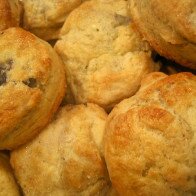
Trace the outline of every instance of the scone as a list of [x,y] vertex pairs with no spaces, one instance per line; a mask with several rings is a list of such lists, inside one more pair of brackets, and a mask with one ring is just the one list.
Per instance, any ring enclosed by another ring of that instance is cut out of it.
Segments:
[[39,37],[45,40],[55,39],[58,38],[59,32],[66,18],[69,13],[70,12],[79,5],[81,4],[81,0],[49,0],[45,1],[35,0],[23,0],[24,12],[23,22],[24,28],[30,31]]
[[155,70],[156,65],[154,63],[151,58],[151,50],[148,44],[139,37],[134,31],[131,25],[131,20],[128,16],[127,5],[127,1],[121,0],[100,0],[98,1],[94,0],[85,2],[71,13],[68,17],[61,31],[61,39],[56,43],[55,48],[62,58],[66,68],[67,76],[69,85],[76,103],[85,103],[90,102],[95,103],[109,110],[117,103],[121,100],[134,94],[139,87],[142,77],[146,74]]
[[51,124],[38,135],[34,140],[11,153],[11,163],[18,181],[21,186],[23,191],[26,196],[42,196],[46,195],[55,196],[74,196],[79,195],[83,196],[98,195],[106,195],[110,188],[110,184],[103,156],[103,139],[104,131],[107,115],[103,109],[93,104],[89,104],[85,105],[69,105],[62,108]]
[[133,21],[137,28],[145,38],[153,47],[156,51],[167,58],[174,60],[180,64],[191,68],[196,70],[196,5],[196,0],[166,0],[162,1],[156,0],[129,0],[130,6],[130,11]]
[[181,73],[168,76],[162,73],[156,72],[147,76],[142,82],[141,88],[137,94],[133,97],[123,101],[114,108],[110,115],[106,126],[105,147],[105,157],[107,166],[112,183],[120,195],[127,196],[190,196],[196,196],[196,117],[196,76],[189,73]]
[[32,34],[20,28],[10,28],[4,31],[0,31],[0,108],[0,149],[12,149],[17,147],[17,146],[26,142],[35,136],[49,121],[61,102],[65,91],[65,80],[64,65],[59,57],[49,44],[41,40]]
[[2,153],[0,153],[0,196],[18,196],[20,195],[19,191],[18,186],[15,181],[12,171],[11,167],[10,166],[8,157]]
[[19,26],[20,22],[21,15],[22,13],[22,9],[19,0],[0,0],[0,30],[2,30],[6,29],[10,27],[14,27]]

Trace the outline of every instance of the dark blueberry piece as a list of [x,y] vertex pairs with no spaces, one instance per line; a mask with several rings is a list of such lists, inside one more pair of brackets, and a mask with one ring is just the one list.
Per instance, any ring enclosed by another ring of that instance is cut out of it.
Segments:
[[35,88],[37,86],[37,82],[35,78],[30,78],[24,81],[22,81],[23,83],[31,88]]
[[13,60],[12,59],[8,59],[6,62],[2,63],[0,63],[0,85],[4,84],[5,83],[6,83],[7,76],[7,72],[11,70],[12,68]]
[[7,71],[11,70],[13,64],[13,60],[12,59],[8,59],[6,62],[2,63],[0,63],[0,70],[3,70]]
[[117,21],[118,25],[119,26],[124,25],[128,25],[130,22],[130,18],[128,17],[117,14],[115,14],[115,20]]
[[5,82],[6,84],[7,75],[6,77],[6,72],[0,70],[0,86],[4,84]]

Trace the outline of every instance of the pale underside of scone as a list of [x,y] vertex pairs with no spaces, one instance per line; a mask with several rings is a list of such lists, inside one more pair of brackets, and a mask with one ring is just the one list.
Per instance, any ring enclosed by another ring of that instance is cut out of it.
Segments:
[[14,178],[13,172],[9,163],[9,161],[8,157],[1,152],[0,155],[0,196],[18,196],[20,195],[18,186]]
[[196,0],[168,0],[164,1],[152,0],[144,0],[140,1],[134,0],[129,0],[130,8],[130,12],[134,23],[138,30],[157,52],[166,57],[175,61],[184,66],[194,69],[196,69],[196,22]]
[[110,114],[106,127],[105,148],[105,157],[111,181],[114,186],[120,195],[165,196],[175,195],[182,196],[194,196],[196,193],[196,134],[196,77],[189,73],[182,73],[169,76],[162,73],[152,73],[143,80],[141,88],[137,94],[133,97],[125,100],[116,106]]
[[103,109],[93,104],[89,104],[85,105],[69,105],[62,108],[57,115],[52,123],[37,136],[34,140],[11,153],[11,163],[18,181],[25,195],[30,196],[36,195],[72,196],[79,195],[83,196],[96,195],[102,196],[107,194],[110,189],[110,183],[106,167],[103,156],[103,141],[104,131],[107,115]]
[[6,29],[10,27],[15,27],[20,25],[20,21],[22,12],[22,8],[20,4],[19,0],[0,0],[0,30],[2,30]]
[[139,87],[142,76],[157,69],[151,58],[151,49],[147,43],[135,33],[131,25],[131,20],[128,15],[127,5],[127,1],[122,0],[94,1],[86,2],[72,12],[68,17],[61,31],[61,39],[56,43],[55,48],[64,61],[67,74],[68,82],[76,103],[82,103],[93,102],[103,107],[108,110],[121,100],[134,94]]
[[74,9],[81,4],[81,0],[49,0],[45,1],[35,0],[34,1],[30,0],[25,0],[23,1],[24,11],[23,24],[24,28],[30,31],[39,37],[45,40],[57,39],[59,37],[59,33],[62,26],[68,14]]
[[0,32],[0,109],[0,149],[12,149],[26,142],[35,136],[49,121],[60,104],[65,92],[65,77],[63,63],[49,44],[41,40],[30,33],[19,28],[12,28]]

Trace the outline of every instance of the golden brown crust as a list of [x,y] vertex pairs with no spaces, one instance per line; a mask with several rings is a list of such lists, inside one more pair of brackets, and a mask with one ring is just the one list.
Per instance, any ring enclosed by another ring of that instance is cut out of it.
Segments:
[[10,27],[14,27],[19,26],[20,22],[21,13],[22,9],[19,0],[0,0],[0,30],[2,30],[6,29]]
[[11,149],[17,147],[17,146],[26,142],[30,139],[46,125],[58,107],[61,101],[65,91],[65,77],[63,64],[55,52],[50,45],[34,36],[34,35],[19,28],[10,28],[10,29],[0,32],[0,95],[1,93],[0,102],[0,149]]
[[164,1],[160,2],[156,0],[146,0],[140,1],[134,0],[130,0],[130,11],[133,18],[134,23],[143,36],[147,39],[152,46],[157,52],[166,57],[174,60],[180,64],[191,68],[196,70],[196,33],[195,16],[196,2],[193,0],[180,0]]
[[121,100],[134,94],[139,88],[140,82],[144,75],[157,69],[151,58],[151,49],[147,43],[135,33],[131,25],[131,20],[128,15],[127,6],[127,1],[121,0],[117,0],[99,1],[95,0],[86,2],[73,11],[68,17],[61,31],[61,39],[56,43],[55,48],[64,61],[67,73],[68,82],[76,103],[84,103],[93,102],[109,110],[117,103]]
[[9,159],[6,155],[1,152],[0,155],[0,196],[9,196],[7,195],[14,196],[18,196],[20,195],[18,186],[15,181],[13,174],[13,172],[11,168],[9,163]]
[[[196,183],[195,179],[196,171],[196,122],[195,118],[196,114],[196,77],[190,73],[181,73],[168,76],[161,73],[153,73],[143,80],[141,89],[134,97],[127,99],[118,104],[110,114],[106,127],[105,148],[105,156],[107,165],[112,183],[120,195],[140,195],[144,196],[169,195],[178,195],[182,196],[187,195],[192,196],[196,194]],[[152,83],[148,84],[149,80]]]
[[30,31],[39,37],[45,40],[57,39],[59,35],[59,32],[67,16],[73,9],[81,4],[81,0],[49,0],[45,1],[35,0],[34,1],[30,0],[25,0],[24,2],[23,0],[24,12],[24,16],[23,20],[24,28]]
[[104,131],[107,115],[103,109],[93,104],[88,104],[86,105],[70,105],[63,107],[50,125],[37,136],[34,140],[11,153],[11,163],[17,178],[25,194],[30,195],[74,195],[106,195],[110,188],[110,184],[103,156],[103,139]]

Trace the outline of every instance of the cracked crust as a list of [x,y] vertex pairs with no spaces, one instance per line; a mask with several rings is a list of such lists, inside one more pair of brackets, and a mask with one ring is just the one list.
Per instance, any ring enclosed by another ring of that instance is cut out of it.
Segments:
[[103,109],[93,104],[89,104],[85,105],[70,105],[62,107],[52,123],[33,140],[29,143],[16,150],[11,153],[11,163],[19,183],[23,190],[25,195],[33,196],[34,195],[67,195],[71,196],[78,195],[86,196],[91,195],[105,195],[108,193],[110,186],[109,178],[103,156],[103,146],[102,146],[104,131],[107,115]]
[[0,109],[0,149],[12,149],[28,141],[46,125],[58,107],[61,101],[65,91],[65,77],[63,64],[51,46],[28,32],[19,28],[11,28],[0,32]]
[[8,195],[13,196],[20,196],[18,185],[16,183],[13,174],[13,172],[9,163],[9,160],[7,156],[1,152],[0,155],[0,196],[4,196]]
[[183,196],[187,195],[192,196],[196,194],[196,122],[195,118],[196,114],[196,76],[189,73],[181,73],[168,76],[162,73],[155,72],[147,76],[142,82],[141,88],[135,96],[125,100],[116,106],[110,114],[106,127],[105,148],[105,156],[107,165],[112,183],[120,195],[132,195],[153,196],[176,195]]
[[74,9],[81,4],[81,0],[49,0],[45,1],[35,0],[34,1],[30,0],[25,0],[23,1],[24,11],[24,18],[23,20],[24,28],[30,31],[39,37],[45,40],[57,39],[59,35],[59,32],[68,14]]
[[19,0],[0,0],[0,30],[2,30],[6,29],[10,27],[14,27],[19,26],[20,22],[22,21],[20,21],[22,10],[22,8],[20,4]]
[[93,102],[109,110],[117,103],[121,100],[134,94],[139,87],[141,79],[144,75],[157,69],[157,68],[151,58],[151,47],[137,35],[131,25],[131,20],[128,15],[127,8],[127,1],[119,0],[98,1],[94,1],[86,2],[72,12],[67,19],[61,31],[61,39],[56,43],[55,48],[64,61],[67,73],[68,83],[76,103],[84,103]]
[[146,0],[139,1],[137,0],[129,0],[130,6],[130,12],[134,23],[138,30],[144,37],[152,46],[159,53],[167,58],[174,60],[180,64],[196,70],[196,22],[196,2],[193,0],[172,0],[168,1]]

